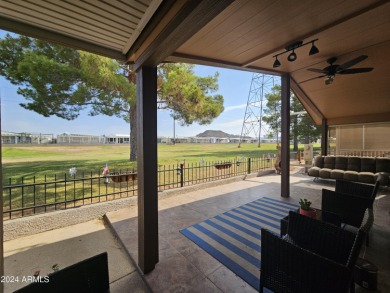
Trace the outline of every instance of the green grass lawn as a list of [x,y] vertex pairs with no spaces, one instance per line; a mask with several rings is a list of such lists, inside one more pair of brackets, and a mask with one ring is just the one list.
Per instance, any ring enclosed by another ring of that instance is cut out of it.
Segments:
[[[4,184],[8,184],[8,178],[12,178],[16,179],[22,177],[32,178],[34,176],[38,177],[50,176],[68,174],[70,168],[77,167],[79,177],[84,172],[88,174],[101,172],[107,162],[111,171],[122,169],[129,169],[136,168],[136,162],[129,162],[129,145],[96,145],[92,146],[74,145],[27,145],[11,146],[3,145],[3,179]],[[172,145],[158,144],[158,161],[159,165],[174,165],[182,163],[184,160],[188,163],[199,163],[202,159],[206,162],[210,162],[232,160],[236,158],[260,157],[264,155],[276,153],[276,144],[262,144],[259,149],[256,144],[243,144],[240,149],[236,144],[180,144]]]
[[[49,204],[49,208],[66,208],[66,201],[70,206],[84,204],[84,202],[100,201],[100,196],[114,198],[133,195],[136,188],[136,181],[113,183],[112,177],[107,185],[104,178],[100,176],[106,163],[107,163],[111,172],[115,172],[136,169],[136,162],[129,162],[129,146],[125,145],[64,145],[16,145],[9,146],[5,145],[2,149],[3,159],[3,186],[12,185],[12,187],[4,189],[4,210],[15,210],[5,216],[12,217],[23,216],[17,209],[23,207],[27,213],[36,207],[42,212],[43,205]],[[262,144],[260,148],[255,144],[243,144],[240,149],[237,144],[180,144],[172,145],[158,144],[158,162],[161,172],[159,172],[159,188],[163,190],[179,186],[181,182],[202,182],[211,178],[225,178],[231,174],[239,174],[246,171],[247,164],[232,164],[228,169],[220,170],[214,167],[214,163],[238,160],[247,162],[247,158],[259,158],[277,153],[276,144]],[[252,160],[252,170],[258,170],[265,167],[272,168],[272,161],[268,161],[267,166],[264,165],[265,160]],[[177,172],[178,165],[186,161],[185,170],[181,174]],[[73,166],[78,170],[75,177],[70,176],[69,171]],[[179,176],[183,173],[183,178]]]

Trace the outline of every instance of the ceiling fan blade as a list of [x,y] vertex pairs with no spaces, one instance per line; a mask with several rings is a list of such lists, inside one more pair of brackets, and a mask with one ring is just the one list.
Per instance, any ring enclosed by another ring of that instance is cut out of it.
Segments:
[[346,69],[339,72],[337,73],[342,74],[351,74],[362,73],[369,72],[373,70],[373,68],[353,68],[349,69]]
[[343,64],[338,67],[338,71],[344,70],[349,68],[349,67],[353,66],[358,63],[363,61],[364,60],[368,58],[368,56],[366,55],[362,55],[360,56],[355,58]]
[[326,73],[326,71],[322,69],[310,68],[306,70],[318,73]]
[[326,74],[324,75],[319,76],[312,78],[308,79],[298,83],[299,84],[305,83],[310,81],[324,77],[328,76]]

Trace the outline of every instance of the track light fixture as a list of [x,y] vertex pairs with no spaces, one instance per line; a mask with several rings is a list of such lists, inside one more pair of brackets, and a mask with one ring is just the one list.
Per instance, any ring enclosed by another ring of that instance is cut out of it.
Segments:
[[314,44],[315,41],[312,41],[312,46],[309,52],[309,54],[310,56],[315,54],[319,53],[319,50]]
[[294,53],[294,49],[293,52],[290,54],[289,55],[287,58],[288,61],[292,62],[296,60],[297,58],[297,56],[295,52]]
[[309,52],[309,56],[319,53],[319,49],[315,46],[314,42],[319,40],[315,39],[308,42],[304,43],[302,42],[304,41],[297,41],[286,46],[284,52],[274,55],[275,61],[272,68],[276,68],[281,66],[281,64],[279,60],[278,61],[278,56],[279,56],[288,52],[293,51],[288,55],[287,60],[290,62],[297,60],[297,54],[295,53],[295,49],[296,49],[309,44],[313,44]]
[[276,68],[280,66],[281,64],[279,60],[278,61],[277,56],[273,65],[274,68]]

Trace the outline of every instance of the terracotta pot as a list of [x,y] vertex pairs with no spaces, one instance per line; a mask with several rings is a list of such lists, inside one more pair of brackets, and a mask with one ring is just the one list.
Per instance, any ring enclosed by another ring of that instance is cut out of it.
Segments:
[[307,210],[303,210],[301,207],[300,212],[300,214],[313,218],[316,218],[316,211],[315,209]]

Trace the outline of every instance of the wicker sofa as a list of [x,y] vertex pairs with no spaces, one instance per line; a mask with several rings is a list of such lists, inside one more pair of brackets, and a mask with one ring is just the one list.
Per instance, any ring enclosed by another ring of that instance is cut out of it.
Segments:
[[341,156],[319,156],[315,157],[313,166],[308,171],[308,175],[318,178],[329,179],[337,179],[373,184],[378,180],[381,182],[381,185],[389,185],[390,179],[390,158],[353,157]]

